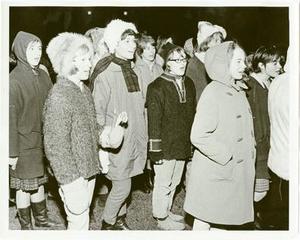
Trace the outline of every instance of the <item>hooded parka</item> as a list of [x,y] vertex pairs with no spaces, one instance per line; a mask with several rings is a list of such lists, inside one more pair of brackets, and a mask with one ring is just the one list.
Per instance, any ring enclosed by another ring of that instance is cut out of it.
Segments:
[[9,157],[18,157],[17,165],[15,170],[11,170],[11,176],[21,179],[27,179],[44,176],[44,158],[42,138],[42,116],[43,106],[49,90],[52,86],[52,82],[46,72],[37,67],[33,69],[29,64],[26,57],[26,50],[30,42],[35,41],[42,42],[39,38],[32,34],[20,31],[16,36],[13,42],[12,49],[17,58],[17,65],[9,76]]

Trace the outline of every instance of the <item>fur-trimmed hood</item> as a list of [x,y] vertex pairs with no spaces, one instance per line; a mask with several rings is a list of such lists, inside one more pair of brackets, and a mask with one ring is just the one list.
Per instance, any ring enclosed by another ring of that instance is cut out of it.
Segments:
[[86,45],[89,50],[89,54],[93,55],[93,47],[90,39],[82,34],[68,32],[64,32],[59,34],[50,41],[47,47],[46,51],[52,64],[54,70],[58,75],[67,77],[70,72],[73,68],[72,61],[74,57],[76,52],[82,45]]

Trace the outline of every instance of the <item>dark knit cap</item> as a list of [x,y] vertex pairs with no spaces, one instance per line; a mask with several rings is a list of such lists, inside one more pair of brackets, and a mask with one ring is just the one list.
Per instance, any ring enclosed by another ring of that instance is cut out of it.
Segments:
[[174,44],[168,42],[169,43],[165,43],[167,44],[163,45],[161,49],[158,53],[163,59],[166,64],[166,62],[167,60],[170,54],[171,54],[173,50],[177,48],[181,48],[181,47]]

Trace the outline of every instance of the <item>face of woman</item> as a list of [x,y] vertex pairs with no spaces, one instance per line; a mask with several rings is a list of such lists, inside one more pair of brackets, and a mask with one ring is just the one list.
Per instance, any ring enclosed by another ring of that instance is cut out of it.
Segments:
[[42,52],[42,47],[41,42],[37,41],[33,41],[29,43],[27,48],[26,51],[26,55],[27,61],[32,67],[36,67],[39,63],[41,58]]
[[170,73],[178,76],[182,76],[184,75],[187,63],[186,55],[175,51],[167,62],[167,66],[169,67],[169,71]]
[[133,59],[136,48],[136,41],[135,36],[131,35],[127,35],[125,39],[119,41],[115,51],[116,56],[123,59],[128,60],[129,60]]
[[245,62],[245,57],[246,57],[244,52],[241,48],[237,47],[239,48],[234,49],[232,59],[231,61],[229,70],[232,78],[237,80],[242,79],[246,67]]
[[77,71],[75,74],[76,78],[80,79],[81,80],[87,80],[89,77],[89,75],[91,67],[91,56],[89,52],[85,52],[82,50],[78,50],[75,55],[74,59],[73,60],[73,64]]
[[145,49],[143,51],[142,55],[141,55],[143,60],[150,61],[150,62],[154,61],[155,57],[156,50],[154,46],[150,43],[147,43]]
[[280,74],[282,66],[281,67],[280,61],[279,59],[275,59],[271,62],[267,62],[265,66],[262,64],[261,65],[261,72],[266,74],[267,75],[269,76],[267,77],[274,78]]

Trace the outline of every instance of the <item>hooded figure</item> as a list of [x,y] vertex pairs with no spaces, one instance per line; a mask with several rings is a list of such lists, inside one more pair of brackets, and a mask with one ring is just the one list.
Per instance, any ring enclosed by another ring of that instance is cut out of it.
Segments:
[[[196,149],[192,161],[191,169],[184,206],[185,211],[199,219],[205,222],[228,225],[239,225],[253,221],[253,190],[255,170],[255,143],[253,131],[253,122],[250,107],[242,87],[245,86],[234,79],[242,78],[245,67],[243,60],[246,56],[241,49],[234,42],[225,42],[208,50],[206,54],[205,63],[206,70],[212,81],[204,90],[197,105],[197,109],[191,132],[191,140]],[[236,66],[235,60],[240,61],[240,66],[234,70]],[[236,59],[238,50],[241,55],[241,59]]]
[[[17,65],[9,76],[9,158],[18,160],[10,169],[10,187],[17,190],[17,202],[18,214],[22,229],[32,229],[30,213],[30,206],[27,208],[19,208],[18,202],[22,202],[19,197],[22,195],[22,200],[27,199],[29,205],[30,203],[30,195],[35,194],[28,192],[40,189],[43,195],[44,193],[43,185],[47,182],[47,178],[45,171],[42,135],[42,111],[45,99],[52,85],[52,83],[47,73],[38,67],[41,55],[41,40],[35,35],[20,31],[16,36],[13,42],[12,50],[16,57],[17,61]],[[45,200],[39,203],[43,210],[47,210]],[[37,203],[31,203],[34,214],[36,217],[36,207]],[[36,220],[36,225],[40,225],[41,221]],[[48,217],[44,215],[45,222]]]

